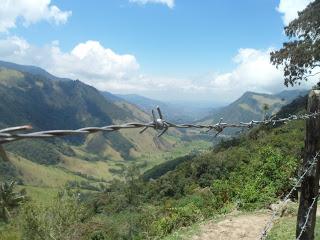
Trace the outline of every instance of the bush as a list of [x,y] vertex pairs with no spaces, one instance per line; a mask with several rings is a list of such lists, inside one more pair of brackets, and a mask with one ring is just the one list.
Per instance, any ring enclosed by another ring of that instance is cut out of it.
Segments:
[[283,194],[289,190],[290,184],[289,180],[295,172],[297,161],[295,158],[283,155],[280,151],[268,146],[262,148],[250,161],[250,167],[246,164],[240,166],[239,170],[232,172],[228,178],[224,180],[215,180],[212,185],[212,190],[214,194],[217,206],[222,206],[228,202],[233,202],[237,203],[239,207],[247,210],[251,210],[267,206],[273,202],[278,196]]
[[77,196],[65,194],[61,197],[56,199],[48,206],[41,206],[33,204],[29,204],[24,207],[21,216],[21,226],[23,239],[33,240],[52,239],[58,239],[62,240],[66,239],[73,239],[72,236],[77,234],[82,230],[80,226],[89,216],[88,212],[83,204],[79,203]]
[[182,207],[175,207],[167,209],[167,210],[164,217],[162,217],[154,222],[153,223],[151,227],[154,234],[161,237],[165,236],[169,234],[175,230],[179,228],[188,226],[196,222],[204,219],[204,218],[199,208],[198,208],[192,203]]

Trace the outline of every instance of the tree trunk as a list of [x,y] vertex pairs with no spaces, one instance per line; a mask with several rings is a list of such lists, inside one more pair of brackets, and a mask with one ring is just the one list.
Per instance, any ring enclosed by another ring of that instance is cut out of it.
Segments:
[[[317,161],[317,163],[311,171],[307,173],[301,184],[301,192],[300,201],[297,220],[296,233],[296,237],[298,237],[306,221],[308,211],[315,197],[317,197],[319,192],[319,173],[320,161]],[[305,147],[303,163],[303,166],[307,166],[312,160],[320,149],[320,118],[311,118],[306,120],[306,128]],[[303,233],[300,238],[302,240],[314,240],[314,232],[316,217],[317,202],[316,202],[310,213],[305,229]],[[308,108],[307,106],[308,113],[319,112],[320,110],[320,90],[313,90],[309,93],[308,104]]]
[[4,161],[9,161],[9,159],[2,145],[0,145],[0,161],[2,159]]

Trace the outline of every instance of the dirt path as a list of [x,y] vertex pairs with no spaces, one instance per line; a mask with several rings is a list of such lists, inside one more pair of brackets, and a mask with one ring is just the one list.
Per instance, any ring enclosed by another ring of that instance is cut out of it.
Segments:
[[193,240],[231,240],[235,239],[248,240],[256,240],[259,236],[263,228],[270,217],[270,215],[261,213],[257,214],[248,215],[228,216],[223,220],[219,222],[214,222],[214,221],[207,223],[200,227],[199,233],[191,238]]

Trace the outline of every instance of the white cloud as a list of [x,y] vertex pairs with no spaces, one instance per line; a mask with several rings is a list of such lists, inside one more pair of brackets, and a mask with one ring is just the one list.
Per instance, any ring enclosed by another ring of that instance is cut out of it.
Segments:
[[142,4],[153,3],[164,4],[168,6],[169,8],[173,8],[175,3],[175,0],[129,0],[130,2]]
[[[266,93],[277,93],[287,88],[284,86],[283,69],[278,69],[270,63],[270,53],[273,49],[262,50],[247,48],[244,49],[240,49],[237,54],[233,59],[233,60],[237,65],[232,71],[214,76],[210,84],[211,88],[215,89],[218,95],[224,96],[228,99],[235,99],[247,91],[252,91]],[[317,82],[317,78],[310,78],[308,82],[302,82],[301,86],[295,87],[293,88],[310,88]]]
[[[193,77],[152,76],[143,74],[138,62],[134,55],[126,54],[119,54],[110,49],[106,48],[96,41],[89,41],[77,44],[71,51],[66,52],[61,50],[59,46],[59,42],[55,41],[48,45],[41,47],[33,46],[23,39],[15,36],[12,36],[5,39],[0,40],[0,59],[14,62],[22,64],[35,65],[43,68],[55,75],[61,77],[67,77],[73,79],[78,79],[99,89],[119,93],[136,93],[155,98],[166,100],[177,100],[229,102],[236,99],[246,91],[252,91],[270,93],[280,92],[285,88],[283,82],[283,75],[282,71],[275,68],[269,61],[269,54],[272,49],[262,50],[248,48],[244,49],[240,49],[233,59],[236,66],[231,71],[219,73],[207,74],[201,76]],[[307,82],[308,86],[312,86],[312,82]]]
[[44,20],[58,24],[62,24],[66,22],[73,12],[69,11],[61,11],[57,6],[50,4],[51,0],[0,0],[0,32],[5,32],[12,28],[16,27],[17,21],[22,20],[22,22],[25,26]]
[[287,25],[298,16],[298,11],[302,11],[309,3],[313,2],[313,0],[280,0],[279,6],[277,7],[277,11],[278,11],[283,14],[283,21],[285,25]]
[[283,87],[283,82],[282,71],[275,68],[270,62],[270,53],[271,49],[265,50],[259,50],[247,48],[245,49],[240,49],[236,55],[233,60],[237,64],[236,68],[232,71],[227,73],[221,74],[214,78],[211,82],[211,86],[215,88],[226,89],[230,91],[243,91],[248,90],[264,92],[275,92],[280,91]]
[[121,55],[116,53],[110,49],[103,47],[98,41],[88,41],[77,45],[69,52],[62,52],[57,41],[43,47],[37,47],[31,45],[23,39],[13,36],[6,39],[0,40],[0,58],[3,60],[11,61],[22,64],[35,65],[41,67],[58,76],[66,77],[74,79],[79,79],[89,84],[100,88],[106,90],[109,82],[120,82],[130,79],[138,74],[139,65],[134,56],[127,54]]

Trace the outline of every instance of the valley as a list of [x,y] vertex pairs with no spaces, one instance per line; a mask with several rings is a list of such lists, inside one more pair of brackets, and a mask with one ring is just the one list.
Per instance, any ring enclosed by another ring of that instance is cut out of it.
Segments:
[[233,1],[133,0],[87,1],[33,0],[0,0],[0,240],[259,240],[320,240],[320,185],[320,0]]
[[[36,187],[43,192],[47,188],[58,189],[71,183],[77,187],[81,181],[83,187],[98,190],[98,184],[106,184],[114,179],[122,179],[125,168],[133,164],[137,165],[142,173],[156,166],[187,155],[204,152],[220,141],[218,138],[192,130],[181,130],[173,129],[161,138],[156,138],[156,131],[150,130],[143,134],[139,134],[137,130],[127,130],[106,134],[96,133],[85,138],[79,137],[69,137],[62,139],[22,141],[5,145],[5,149],[9,152],[10,162],[1,162],[4,169],[1,179],[17,178],[18,182],[27,187]],[[101,93],[91,87],[80,82],[54,76],[42,69],[31,66],[26,66],[5,62],[0,62],[0,91],[4,98],[0,105],[0,109],[5,117],[1,119],[0,126],[5,127],[27,124],[31,124],[35,130],[46,129],[73,129],[79,127],[94,125],[119,124],[126,122],[149,122],[152,106],[160,105],[163,110],[164,114],[175,112],[176,115],[168,115],[186,122],[191,119],[183,112],[175,111],[175,107],[159,101],[146,98],[136,95],[116,95],[106,92]],[[248,92],[230,105],[214,110],[199,123],[215,123],[222,117],[229,122],[237,122],[263,118],[265,114],[275,114],[281,107],[299,96],[304,95],[306,91],[287,91],[275,95],[271,95]],[[263,110],[263,105],[268,105],[267,111]],[[234,131],[227,133],[233,135],[238,133]]]
[[[4,145],[9,161],[0,160],[1,180],[6,182],[13,179],[17,182],[16,191],[26,191],[29,201],[21,217],[28,218],[29,203],[40,217],[44,214],[55,214],[56,208],[62,204],[65,212],[71,211],[68,201],[74,201],[72,196],[79,196],[78,209],[88,210],[93,207],[93,215],[85,222],[91,226],[97,224],[95,231],[86,233],[92,236],[101,232],[112,239],[123,239],[132,234],[133,228],[138,239],[144,239],[146,235],[168,237],[183,226],[189,226],[206,219],[239,210],[244,212],[259,209],[271,203],[279,191],[286,191],[289,176],[293,176],[297,163],[298,150],[302,145],[304,127],[299,122],[273,128],[258,127],[251,130],[237,131],[226,131],[216,138],[212,133],[206,133],[192,129],[171,129],[163,136],[157,139],[155,130],[151,129],[140,135],[136,129],[125,129],[110,133],[96,133],[83,137],[68,137],[43,140],[22,140]],[[73,129],[85,126],[99,126],[132,122],[150,122],[151,118],[145,109],[138,104],[106,92],[101,93],[92,87],[77,81],[55,77],[48,79],[41,69],[35,74],[17,70],[22,68],[26,71],[29,67],[9,68],[0,65],[0,92],[5,96],[4,101],[0,103],[0,110],[6,113],[0,123],[3,128],[27,123],[33,125],[35,130],[48,129]],[[273,95],[247,92],[240,98],[226,106],[219,109],[211,109],[207,116],[193,123],[214,124],[223,116],[224,121],[236,123],[253,119],[263,119],[269,115],[286,116],[288,112],[303,112],[306,99],[306,91],[288,91]],[[15,225],[9,224],[0,227],[6,233],[10,232],[14,234]],[[253,176],[258,169],[263,169],[261,182],[256,183]],[[209,236],[213,233],[202,228],[200,237]],[[282,179],[283,183],[270,188],[276,179]],[[258,197],[260,187],[266,189],[262,196]],[[153,224],[148,224],[141,219],[148,218]],[[267,171],[276,171],[277,176],[270,175]],[[277,159],[277,165],[271,165],[272,159]],[[0,233],[0,237],[10,240],[10,236],[5,236]],[[184,123],[188,119],[181,115]],[[20,237],[11,235],[14,240]],[[222,222],[220,227],[226,228]],[[239,192],[240,184],[243,189]],[[147,212],[140,212],[145,208]]]
[[[97,133],[84,137],[76,137],[58,138],[47,140],[25,140],[4,145],[5,149],[9,154],[9,162],[0,161],[2,173],[0,177],[3,180],[15,179],[26,188],[43,192],[50,191],[55,191],[71,183],[77,186],[81,183],[94,190],[98,190],[99,184],[106,184],[115,178],[122,179],[123,169],[133,164],[138,165],[141,173],[163,162],[169,161],[195,151],[203,151],[213,144],[209,142],[199,139],[184,141],[181,137],[185,133],[175,130],[170,130],[168,134],[160,138],[156,138],[156,131],[148,130],[142,135],[135,128],[112,133],[101,134]],[[5,62],[0,62],[0,90],[3,100],[0,104],[0,110],[5,117],[0,120],[0,127],[7,127],[19,125],[31,124],[35,130],[56,129],[73,129],[86,126],[99,126],[111,124],[119,124],[129,122],[151,122],[150,114],[131,103],[110,93],[101,93],[95,89],[78,81],[56,77],[42,69],[31,66],[26,66]]]

